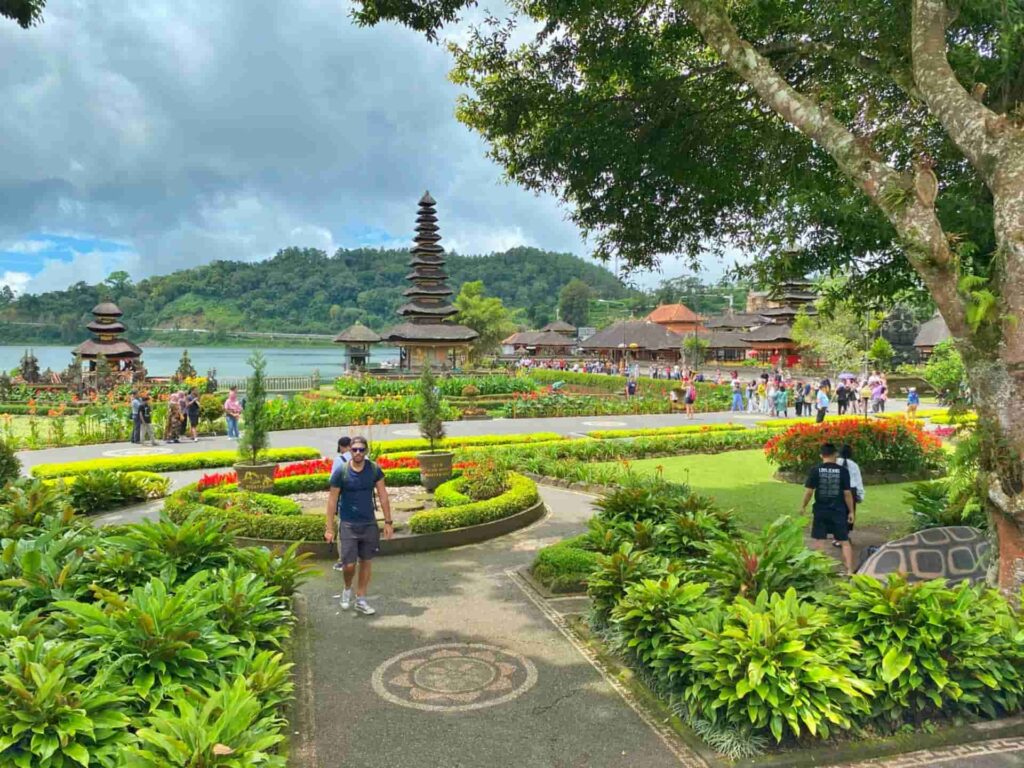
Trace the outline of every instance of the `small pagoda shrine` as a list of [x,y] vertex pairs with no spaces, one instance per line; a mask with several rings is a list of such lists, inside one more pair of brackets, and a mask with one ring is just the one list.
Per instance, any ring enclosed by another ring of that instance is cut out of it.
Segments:
[[398,308],[397,314],[406,321],[389,329],[383,335],[383,340],[400,347],[400,368],[407,370],[421,369],[427,366],[446,369],[455,369],[465,366],[471,342],[478,334],[473,329],[445,321],[459,311],[451,304],[450,297],[453,292],[448,286],[443,247],[439,244],[440,238],[436,212],[436,201],[426,191],[419,202],[412,258],[409,263],[412,271],[407,277],[412,286],[403,292],[409,301]]
[[141,363],[142,351],[137,345],[120,337],[127,329],[121,322],[122,312],[113,302],[103,302],[92,309],[94,319],[86,327],[94,336],[78,346],[72,353],[79,368],[83,362],[88,363],[86,379],[100,369],[108,369],[110,375],[116,379],[133,379],[136,372],[144,372]]
[[345,367],[346,371],[364,370],[369,362],[371,345],[381,342],[381,337],[375,332],[358,321],[339,334],[333,339],[334,343],[340,343],[345,345]]

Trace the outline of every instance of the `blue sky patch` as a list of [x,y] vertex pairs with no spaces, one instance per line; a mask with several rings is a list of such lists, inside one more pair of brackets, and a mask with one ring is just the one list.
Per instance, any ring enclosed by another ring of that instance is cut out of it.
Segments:
[[78,253],[118,253],[130,249],[129,245],[120,242],[84,236],[57,235],[44,232],[30,234],[18,240],[0,243],[0,273],[8,271],[36,275],[42,270],[48,260],[71,262]]

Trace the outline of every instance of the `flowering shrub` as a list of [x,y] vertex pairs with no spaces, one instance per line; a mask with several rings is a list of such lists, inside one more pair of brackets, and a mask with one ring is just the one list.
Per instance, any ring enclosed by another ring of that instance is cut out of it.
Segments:
[[[274,475],[275,479],[313,475],[325,475],[330,473],[334,460],[331,456],[323,458],[297,462],[290,464],[276,466]],[[204,475],[197,484],[197,490],[202,491],[216,486],[237,484],[237,477],[234,471]],[[382,470],[403,469],[419,469],[418,459],[411,457],[390,458],[386,456],[372,459]],[[462,469],[473,465],[469,462],[461,462],[454,465],[453,469]]]
[[838,447],[844,444],[851,446],[855,460],[864,472],[918,473],[943,468],[944,454],[939,439],[921,428],[917,423],[900,420],[871,420],[867,421],[838,421],[794,426],[783,433],[773,437],[764,445],[767,460],[784,471],[805,471],[819,461],[819,449],[824,442],[832,442]]

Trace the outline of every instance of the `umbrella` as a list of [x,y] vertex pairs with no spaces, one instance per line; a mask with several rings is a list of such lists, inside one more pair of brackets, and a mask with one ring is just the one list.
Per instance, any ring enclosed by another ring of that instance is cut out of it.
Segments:
[[858,375],[851,373],[847,372],[843,372],[838,375],[839,380],[851,379],[856,379]]
[[858,574],[869,575],[880,579],[891,573],[903,571],[911,582],[942,578],[954,582],[966,580],[975,583],[985,580],[988,563],[989,543],[985,534],[976,528],[964,526],[950,526],[926,529],[902,538],[885,543],[869,554],[857,570]]

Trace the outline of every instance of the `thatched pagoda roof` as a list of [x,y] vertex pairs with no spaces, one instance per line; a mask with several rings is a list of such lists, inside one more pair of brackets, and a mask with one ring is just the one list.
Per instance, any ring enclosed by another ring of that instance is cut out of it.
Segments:
[[351,326],[337,335],[333,340],[336,343],[377,343],[381,341],[381,336],[360,322],[358,321]]
[[401,342],[405,341],[418,342],[467,342],[476,338],[479,334],[472,329],[461,325],[442,323],[402,323],[386,330],[382,334],[382,340],[392,342]]

